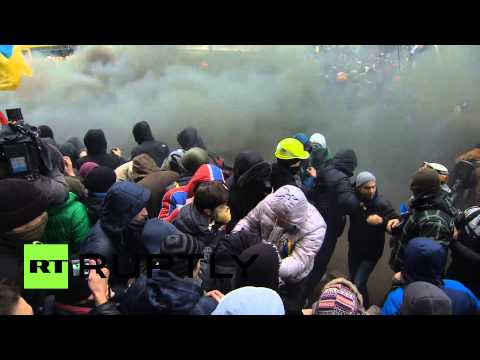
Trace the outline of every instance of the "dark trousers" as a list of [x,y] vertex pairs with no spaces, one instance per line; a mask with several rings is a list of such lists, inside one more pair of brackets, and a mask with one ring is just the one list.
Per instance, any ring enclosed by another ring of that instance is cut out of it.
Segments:
[[306,279],[304,279],[298,283],[290,284],[284,284],[279,288],[278,292],[282,299],[284,304],[286,314],[302,314],[301,311],[304,307],[305,299],[305,289]]
[[378,261],[368,259],[354,251],[349,248],[348,257],[348,263],[350,278],[362,295],[364,302],[365,309],[370,305],[369,300],[368,290],[367,286],[368,280],[376,265]]
[[[304,297],[304,299],[310,296],[312,292],[319,283],[326,271],[329,263],[334,252],[338,239],[337,234],[330,234],[327,229],[327,233],[325,237],[324,242],[320,250],[316,255],[314,265],[312,270],[306,279]],[[312,303],[312,301],[316,301],[316,299],[310,299]]]

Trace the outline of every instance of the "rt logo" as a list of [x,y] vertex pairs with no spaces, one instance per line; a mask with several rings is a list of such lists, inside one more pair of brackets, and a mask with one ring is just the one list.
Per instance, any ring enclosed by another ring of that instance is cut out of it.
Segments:
[[38,244],[40,245],[26,244],[24,247],[24,289],[68,289],[68,275],[69,271],[68,262],[68,245],[55,244],[53,245]]

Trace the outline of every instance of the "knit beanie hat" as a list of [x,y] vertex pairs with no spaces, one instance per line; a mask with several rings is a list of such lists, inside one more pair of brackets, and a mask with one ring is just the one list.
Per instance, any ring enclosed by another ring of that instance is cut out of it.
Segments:
[[110,188],[116,181],[116,175],[114,170],[108,167],[102,166],[97,166],[89,172],[84,182],[85,186],[89,192],[100,193],[106,193]]
[[93,162],[86,162],[81,166],[79,170],[79,174],[81,178],[86,179],[86,178],[90,171],[99,166],[97,163]]
[[356,178],[355,185],[357,188],[371,181],[377,182],[376,181],[376,177],[371,173],[367,171],[365,171],[359,173]]
[[236,269],[236,273],[234,279],[234,288],[239,288],[247,286],[264,287],[277,291],[279,286],[279,279],[280,257],[275,247],[271,244],[262,242],[248,248],[241,253],[239,257],[243,264],[246,264],[253,256],[258,255],[248,267],[245,274],[242,272],[242,268],[237,264]]
[[310,138],[310,143],[314,144],[318,144],[325,148],[327,147],[326,139],[325,138],[322,134],[318,133],[314,133]]
[[303,145],[307,145],[309,142],[308,136],[306,134],[302,133],[297,133],[292,137],[300,141]]
[[363,305],[363,298],[354,284],[343,278],[338,278],[326,284],[322,291],[322,292],[318,301],[314,303],[312,307],[313,315],[364,315],[365,311]]
[[430,283],[418,281],[420,282],[414,282],[407,286],[404,291],[403,302],[400,309],[400,313],[403,315],[452,315],[452,302],[448,295],[440,288]]
[[419,170],[413,175],[410,188],[416,198],[425,195],[437,194],[440,190],[440,181],[437,173],[434,169],[426,168]]
[[46,210],[48,206],[48,200],[44,192],[37,188],[34,184],[23,179],[7,178],[0,181],[0,233],[4,233],[26,224],[43,214]]
[[[179,231],[174,225],[159,219],[151,219],[146,222],[142,234],[142,242],[148,254],[157,255],[172,255],[201,254],[200,246],[197,241]],[[181,258],[175,258],[173,266],[167,270],[180,277],[190,276],[187,259]]]

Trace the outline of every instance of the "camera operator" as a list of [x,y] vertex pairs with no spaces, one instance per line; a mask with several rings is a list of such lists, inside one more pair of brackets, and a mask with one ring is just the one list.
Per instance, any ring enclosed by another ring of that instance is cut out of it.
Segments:
[[7,109],[7,115],[9,124],[0,131],[0,179],[11,178],[19,178],[27,180],[40,190],[45,194],[49,205],[54,205],[63,203],[67,197],[68,191],[68,187],[63,174],[63,157],[59,151],[52,145],[38,136],[38,130],[34,127],[24,123],[22,114],[20,109]]
[[455,220],[456,232],[451,244],[452,256],[452,261],[448,270],[448,277],[461,282],[471,290],[478,298],[480,295],[480,215],[480,207],[476,206],[470,208],[459,214]]

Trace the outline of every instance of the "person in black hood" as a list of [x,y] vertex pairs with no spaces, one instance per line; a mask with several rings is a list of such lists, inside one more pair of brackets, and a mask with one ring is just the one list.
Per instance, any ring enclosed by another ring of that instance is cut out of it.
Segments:
[[45,125],[38,126],[38,136],[42,139],[43,143],[47,145],[51,150],[51,157],[54,164],[55,168],[59,169],[63,174],[64,170],[64,161],[62,155],[60,146],[56,142],[54,137],[53,130],[49,126]]
[[317,179],[313,190],[307,194],[308,199],[317,209],[321,213],[327,224],[327,230],[323,244],[315,259],[315,263],[313,268],[307,279],[306,296],[310,293],[319,282],[325,273],[329,262],[335,249],[338,237],[340,237],[344,229],[347,215],[354,213],[358,208],[358,201],[356,197],[355,191],[350,180],[357,166],[357,158],[354,150],[349,149],[338,152],[329,165],[325,167],[322,177]]
[[271,173],[271,165],[263,159],[263,158],[258,152],[252,151],[246,151],[239,154],[235,159],[233,171],[233,176],[228,179],[226,184],[230,192],[229,204],[232,215],[232,219],[228,226],[229,229],[233,229],[239,220],[243,218],[261,201],[272,192],[270,179]]
[[137,156],[142,154],[146,154],[150,156],[156,163],[158,167],[161,167],[164,161],[170,153],[168,145],[162,142],[156,141],[153,136],[150,126],[147,121],[142,121],[135,124],[132,132],[135,140],[139,145],[132,150],[131,155],[131,159]]
[[103,130],[99,129],[89,129],[84,138],[84,142],[86,146],[87,150],[87,156],[80,158],[77,163],[77,167],[79,168],[86,162],[94,162],[102,166],[106,166],[115,169],[124,163],[125,163],[125,160],[113,154],[107,154],[107,141]]
[[262,287],[269,288],[278,292],[279,288],[280,277],[279,273],[281,258],[276,248],[270,243],[259,242],[243,251],[238,258],[245,264],[255,256],[256,258],[246,271],[243,271],[237,263],[235,275],[233,279],[233,288],[236,289],[247,286]]
[[79,168],[77,165],[78,160],[80,159],[80,155],[82,151],[85,151],[85,147],[78,138],[74,137],[73,138],[69,138],[64,144],[60,146],[60,150],[63,155],[66,156],[70,157],[74,170]]
[[63,156],[67,156],[71,159],[72,165],[75,171],[76,165],[77,160],[78,162],[79,157],[73,144],[69,143],[64,143],[66,144],[61,145],[59,149]]
[[[89,253],[101,255],[106,258],[108,268],[115,268],[114,258],[117,257],[118,271],[112,274],[112,286],[121,297],[121,291],[125,286],[128,279],[124,279],[126,275],[138,270],[138,264],[134,263],[136,256],[142,256],[142,249],[140,245],[140,236],[148,214],[146,207],[151,194],[150,190],[144,188],[134,183],[128,182],[116,182],[108,191],[103,201],[99,220],[92,228],[80,248],[80,255]],[[123,274],[121,278],[118,273]]]
[[39,135],[40,138],[49,138],[53,140],[55,140],[53,131],[49,126],[45,125],[42,125],[38,127]]
[[177,136],[177,140],[181,147],[186,151],[194,147],[198,147],[206,150],[206,147],[201,137],[198,133],[197,129],[195,128],[189,127],[191,128],[186,128],[180,132]]
[[194,147],[198,147],[207,151],[210,159],[210,163],[217,166],[221,168],[224,174],[225,179],[227,179],[231,176],[232,168],[224,163],[224,159],[218,155],[208,150],[205,145],[203,140],[199,134],[197,128],[190,127],[182,130],[177,136],[177,140],[181,147],[186,151]]
[[96,223],[100,218],[103,201],[106,196],[109,189],[115,184],[117,179],[114,171],[108,167],[102,166],[98,166],[90,171],[84,180],[84,183],[87,193],[82,202],[86,205],[89,219],[92,225]]

